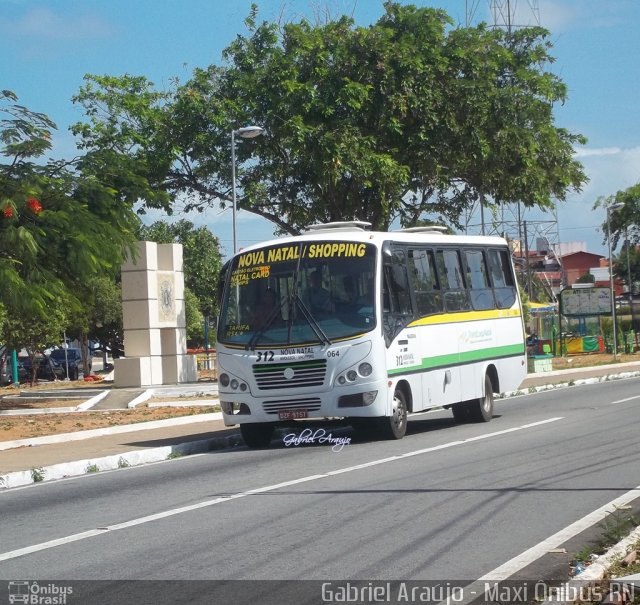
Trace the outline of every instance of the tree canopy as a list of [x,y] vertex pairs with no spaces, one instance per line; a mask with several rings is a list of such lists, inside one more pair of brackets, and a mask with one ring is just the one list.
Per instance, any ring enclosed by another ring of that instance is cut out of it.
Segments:
[[530,27],[510,34],[483,26],[456,29],[444,11],[387,2],[381,19],[364,28],[345,17],[315,26],[304,20],[283,25],[258,21],[255,5],[247,19],[247,35],[239,35],[224,52],[225,65],[195,69],[190,80],[160,93],[145,77],[90,76],[74,100],[84,107],[88,121],[73,128],[86,152],[83,167],[113,175],[111,185],[123,200],[144,199],[147,206],[170,209],[177,198],[187,199],[187,208],[204,208],[213,203],[227,204],[231,197],[230,132],[251,123],[265,128],[265,134],[251,141],[237,141],[239,207],[272,221],[279,231],[295,233],[312,223],[358,218],[384,230],[397,218],[407,227],[428,216],[456,224],[463,211],[481,196],[503,203],[520,202],[529,207],[550,207],[552,198],[564,200],[569,190],[579,190],[586,179],[582,166],[573,158],[573,146],[585,138],[554,125],[553,104],[566,101],[567,87],[546,68],[553,60],[547,31]]
[[84,282],[88,276],[115,271],[134,240],[134,230],[139,220],[130,206],[120,204],[112,190],[93,175],[79,170],[72,164],[59,161],[35,162],[50,148],[51,132],[56,126],[46,115],[32,111],[18,104],[16,94],[3,90],[0,94],[0,155],[6,160],[0,164],[0,303],[13,313],[24,314],[30,312],[45,318],[55,301],[63,301],[67,312],[81,309],[81,296],[75,286]]
[[612,195],[599,197],[594,204],[593,209],[601,208],[605,210],[605,219],[601,229],[606,239],[611,236],[611,245],[614,251],[622,240],[626,243],[612,265],[615,276],[626,282],[634,293],[637,289],[636,285],[640,280],[640,253],[637,248],[640,243],[640,182],[626,189],[619,191]]
[[[628,188],[620,191],[612,195],[608,196],[599,197],[594,204],[594,209],[600,208],[607,209],[615,204],[617,209],[609,211],[609,218],[612,241],[612,247],[615,249],[621,239],[626,239],[635,244],[640,244],[640,182]],[[608,229],[607,218],[605,214],[605,220],[602,227],[605,238],[608,237]]]

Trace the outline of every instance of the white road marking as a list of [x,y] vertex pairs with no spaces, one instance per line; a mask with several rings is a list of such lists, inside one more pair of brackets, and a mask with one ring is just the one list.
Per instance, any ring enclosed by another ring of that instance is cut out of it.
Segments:
[[640,497],[640,485],[602,506],[544,540],[481,577],[477,581],[498,581],[505,580],[531,563],[535,561],[552,549],[557,548],[568,540],[602,520],[609,514],[615,510],[626,505],[635,499]]
[[324,473],[304,477],[280,483],[252,489],[208,500],[195,504],[168,510],[130,520],[125,522],[78,533],[3,553],[0,553],[0,562],[16,558],[62,545],[94,537],[110,532],[129,528],[162,519],[253,495],[274,491],[282,488],[329,477],[391,462],[418,455],[425,454],[479,440],[503,435],[540,426],[563,419],[563,417],[555,417],[549,419],[461,440],[449,442],[444,444],[393,456]]
[[610,405],[622,403],[633,400],[638,399],[640,399],[640,395],[636,396],[634,396],[619,400],[610,402]]
[[575,536],[604,519],[608,515],[617,509],[624,506],[640,496],[640,485],[609,502],[513,558],[464,587],[462,599],[456,597],[455,601],[450,598],[443,601],[444,605],[468,605],[483,595],[486,601],[486,589],[488,583],[497,583],[507,580],[513,575],[526,567]]

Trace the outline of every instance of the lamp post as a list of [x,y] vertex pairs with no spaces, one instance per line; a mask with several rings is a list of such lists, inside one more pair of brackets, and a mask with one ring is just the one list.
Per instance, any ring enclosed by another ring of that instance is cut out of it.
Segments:
[[616,317],[615,300],[613,275],[612,258],[611,236],[610,221],[610,213],[623,207],[624,204],[620,203],[615,203],[607,206],[607,225],[608,247],[609,263],[610,285],[610,292],[612,312],[613,342],[613,351],[614,359],[617,359],[617,334]]
[[237,237],[236,218],[237,214],[236,193],[236,171],[235,148],[235,135],[245,139],[254,138],[260,135],[264,132],[263,128],[256,126],[247,126],[231,131],[231,152],[232,174],[232,221],[233,243],[233,254],[237,253]]
[[629,307],[631,315],[631,327],[634,338],[634,351],[638,344],[636,322],[633,295],[633,286],[630,257],[631,245],[627,228],[625,231],[627,263],[628,285],[628,295]]

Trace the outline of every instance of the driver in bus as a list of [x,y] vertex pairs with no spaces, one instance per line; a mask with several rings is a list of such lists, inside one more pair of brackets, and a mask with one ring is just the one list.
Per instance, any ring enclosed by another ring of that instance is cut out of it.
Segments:
[[275,312],[276,316],[272,321],[276,322],[281,319],[279,310],[277,313],[275,311],[278,302],[276,292],[272,288],[268,288],[262,292],[256,303],[256,308],[252,320],[253,325],[258,328],[262,327]]
[[309,286],[307,293],[308,302],[312,313],[330,313],[334,311],[334,306],[329,291],[322,286],[322,278],[320,270],[317,270],[310,274]]

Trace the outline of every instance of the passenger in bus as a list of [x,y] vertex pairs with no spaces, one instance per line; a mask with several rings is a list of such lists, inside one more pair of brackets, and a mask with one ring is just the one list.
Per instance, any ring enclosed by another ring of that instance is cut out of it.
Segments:
[[[252,322],[253,326],[257,328],[264,326],[269,319],[272,318],[272,324],[282,320],[279,308],[276,312],[276,307],[278,307],[278,298],[275,290],[268,288],[260,294],[260,295],[256,303],[256,307],[253,315]],[[275,314],[275,318],[271,316]]]
[[345,295],[342,302],[347,306],[353,306],[357,304],[358,295],[356,282],[352,275],[346,275],[343,279],[343,287]]
[[312,313],[331,313],[335,310],[329,291],[322,286],[322,278],[320,270],[317,270],[310,274],[309,283],[309,287],[307,291],[307,297],[310,309]]

